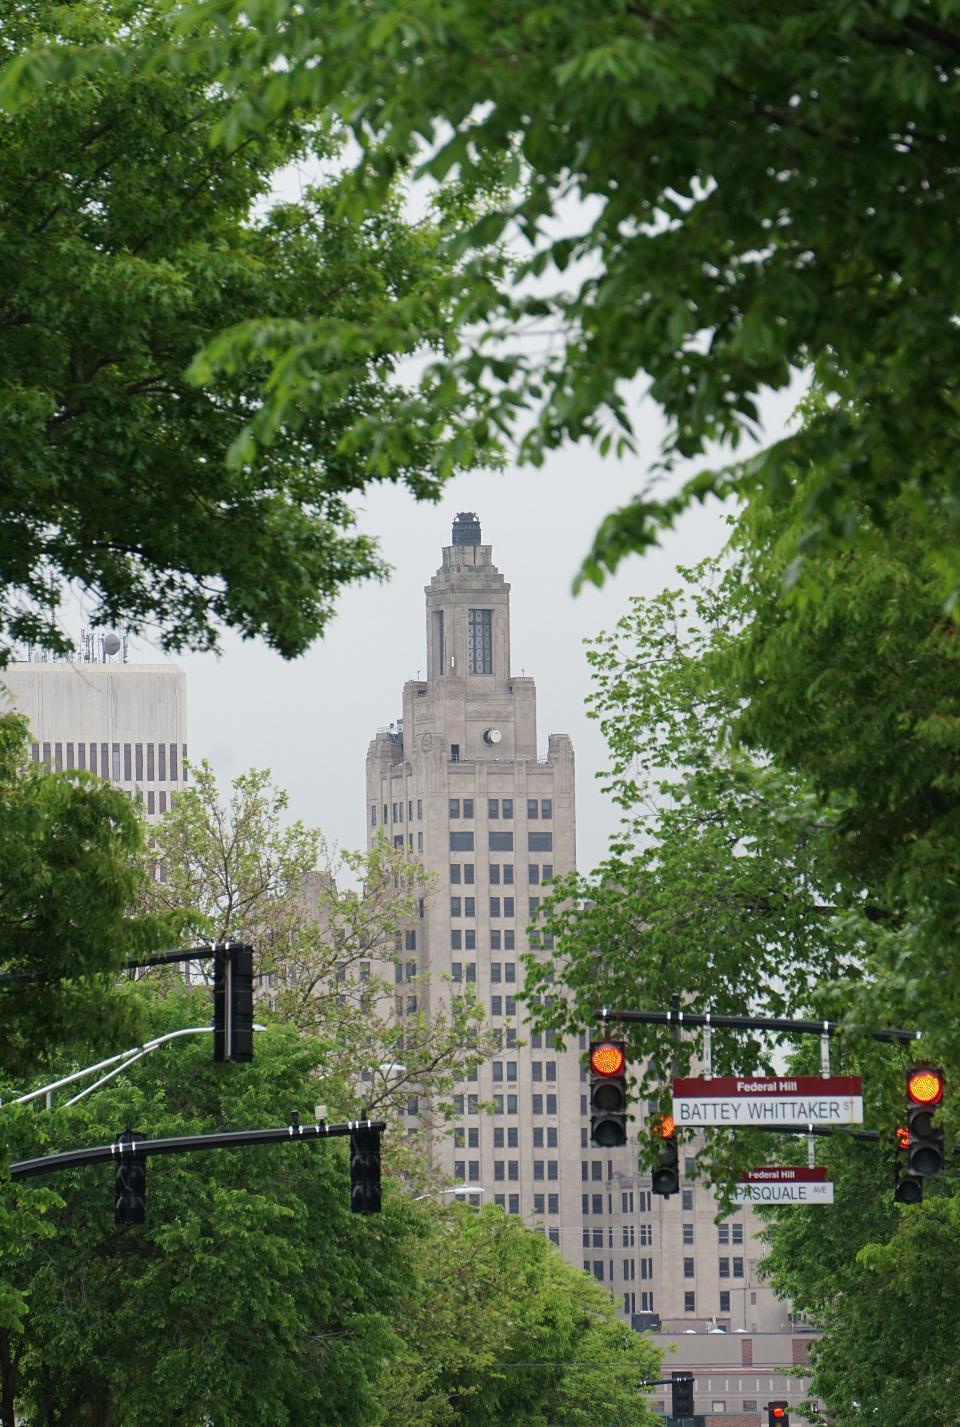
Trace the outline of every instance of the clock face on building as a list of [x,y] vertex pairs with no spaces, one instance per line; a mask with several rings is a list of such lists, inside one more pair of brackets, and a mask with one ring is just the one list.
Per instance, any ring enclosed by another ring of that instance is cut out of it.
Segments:
[[495,746],[501,742],[502,736],[500,730],[493,728],[489,728],[483,731],[483,740],[486,744]]

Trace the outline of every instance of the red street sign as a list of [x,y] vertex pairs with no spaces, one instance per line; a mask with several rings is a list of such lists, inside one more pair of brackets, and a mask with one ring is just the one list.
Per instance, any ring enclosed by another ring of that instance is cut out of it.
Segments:
[[828,1175],[826,1167],[789,1166],[775,1167],[765,1166],[746,1171],[740,1177],[740,1182],[827,1182]]

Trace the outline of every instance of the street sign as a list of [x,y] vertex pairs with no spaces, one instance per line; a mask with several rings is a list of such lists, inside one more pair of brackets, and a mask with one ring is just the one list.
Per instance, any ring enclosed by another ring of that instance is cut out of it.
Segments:
[[781,1167],[764,1167],[747,1171],[735,1188],[735,1197],[738,1201],[765,1204],[802,1204],[811,1205],[832,1204],[834,1200],[834,1185],[827,1177],[827,1169],[818,1167],[785,1166]]
[[677,1127],[749,1127],[755,1125],[788,1124],[842,1125],[863,1123],[862,1082],[860,1076],[801,1077],[678,1077],[673,1079],[673,1117]]

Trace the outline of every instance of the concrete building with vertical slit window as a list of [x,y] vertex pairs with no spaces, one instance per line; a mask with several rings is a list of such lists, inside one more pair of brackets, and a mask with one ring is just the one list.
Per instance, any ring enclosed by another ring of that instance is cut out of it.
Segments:
[[149,822],[166,813],[186,777],[186,674],[173,664],[137,664],[125,662],[126,645],[119,635],[84,634],[78,658],[49,660],[39,656],[23,662],[13,662],[0,672],[0,704],[5,712],[17,711],[27,718],[30,728],[32,758],[55,769],[82,769],[106,778],[141,802]]

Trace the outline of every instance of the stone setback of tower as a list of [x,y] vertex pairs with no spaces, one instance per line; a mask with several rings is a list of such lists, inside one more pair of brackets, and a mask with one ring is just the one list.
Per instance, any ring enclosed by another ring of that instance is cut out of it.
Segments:
[[529,948],[527,929],[551,878],[574,870],[576,857],[574,753],[569,735],[550,734],[545,759],[538,756],[535,682],[510,673],[510,587],[495,566],[475,514],[461,513],[426,594],[427,679],[404,685],[402,719],[377,733],[367,752],[367,840],[383,835],[418,855],[435,880],[414,934],[422,1010],[430,1011],[462,986],[474,990],[503,1048],[456,1091],[456,1118],[434,1148],[438,1165],[453,1183],[482,1187],[485,1203],[493,1200],[541,1228],[570,1260],[605,1282],[627,1322],[652,1312],[684,1329],[715,1320],[733,1330],[778,1330],[787,1312],[754,1276],[758,1252],[749,1210],[736,1214],[723,1232],[712,1221],[717,1208],[709,1191],[686,1181],[683,1193],[666,1202],[651,1194],[649,1173],[638,1170],[636,1143],[611,1151],[589,1145],[583,1043],[558,1052],[551,1038],[526,1029],[515,997],[523,978],[522,956]]

